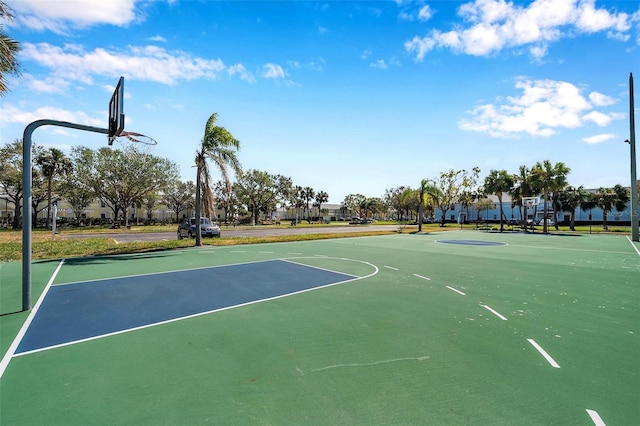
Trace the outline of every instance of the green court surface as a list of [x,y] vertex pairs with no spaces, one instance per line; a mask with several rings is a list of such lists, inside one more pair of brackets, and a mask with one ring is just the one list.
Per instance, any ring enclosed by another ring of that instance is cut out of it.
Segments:
[[[44,350],[12,355],[27,313],[21,313],[20,263],[0,264],[0,344],[3,356],[0,383],[0,425],[182,424],[255,424],[294,425],[361,424],[624,425],[637,424],[640,418],[640,246],[625,236],[510,234],[459,231],[451,232],[205,248],[132,255],[49,261],[33,263],[33,296],[36,301],[59,266],[52,285],[81,282],[88,286],[108,278],[143,276],[148,274],[282,259],[360,278],[309,291],[189,317]],[[248,276],[226,282],[229,288],[247,285]],[[266,275],[249,278],[254,286],[270,280]],[[467,244],[445,244],[441,240],[466,240]],[[505,243],[487,246],[478,242]]]

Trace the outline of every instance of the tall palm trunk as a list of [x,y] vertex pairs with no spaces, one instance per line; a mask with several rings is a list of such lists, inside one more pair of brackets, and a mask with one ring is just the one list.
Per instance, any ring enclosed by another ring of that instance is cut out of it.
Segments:
[[196,226],[195,233],[196,231],[195,239],[196,237],[195,246],[202,246],[201,232],[200,228],[201,206],[201,165],[200,163],[203,159],[200,158],[200,154],[196,159],[197,168],[196,185],[196,192],[195,215],[195,222]]

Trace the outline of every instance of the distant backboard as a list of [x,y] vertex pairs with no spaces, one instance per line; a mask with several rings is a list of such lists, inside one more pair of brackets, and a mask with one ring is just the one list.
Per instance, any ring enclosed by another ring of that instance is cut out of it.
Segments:
[[124,91],[124,77],[120,77],[120,78],[111,98],[109,105],[108,137],[108,144],[111,145],[116,137],[124,130],[125,122],[125,116],[123,107]]

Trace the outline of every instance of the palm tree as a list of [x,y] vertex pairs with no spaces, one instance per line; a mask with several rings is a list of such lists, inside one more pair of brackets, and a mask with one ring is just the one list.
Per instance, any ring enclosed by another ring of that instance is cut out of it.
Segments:
[[[544,160],[542,163],[538,162],[531,171],[533,187],[541,192],[544,198],[544,207],[543,230],[544,234],[548,232],[548,212],[549,196],[551,193],[553,199],[555,199],[555,194],[567,185],[567,176],[570,170],[564,163],[559,162],[554,165],[548,160]],[[553,208],[555,217],[557,218],[557,206],[555,202]]]
[[511,191],[514,185],[514,177],[505,170],[491,170],[489,174],[485,179],[484,188],[486,192],[495,194],[498,198],[500,209],[500,232],[503,232],[504,220],[503,202],[502,199],[503,194]]
[[628,189],[618,184],[611,188],[599,188],[598,193],[594,196],[596,205],[602,209],[603,213],[603,229],[608,231],[607,218],[607,214],[615,208],[618,211],[623,211],[630,199],[630,195]]
[[[7,74],[18,76],[20,75],[20,66],[17,60],[17,54],[21,48],[20,43],[8,36],[4,31],[4,27],[0,24],[0,96],[4,96],[8,91],[6,79]],[[0,0],[0,18],[10,20],[14,19],[10,9],[4,2]]]
[[[230,184],[229,167],[236,175],[241,174],[241,166],[236,154],[240,147],[240,142],[232,136],[230,132],[223,127],[214,125],[219,114],[213,113],[207,121],[204,134],[199,151],[196,152],[195,163],[197,168],[196,187],[196,204],[195,209],[196,225],[198,225],[202,215],[209,217],[215,212],[215,201],[210,184],[210,173],[207,160],[211,160],[220,173],[225,184]],[[201,239],[200,227],[196,226],[196,246],[202,246]]]
[[428,197],[427,191],[428,185],[428,179],[422,179],[420,185],[418,192],[418,203],[419,207],[418,220],[418,232],[422,232],[423,219],[424,213],[424,207],[426,203],[426,197]]
[[72,170],[73,166],[71,160],[65,156],[63,152],[56,148],[49,148],[48,150],[44,150],[36,159],[36,163],[40,166],[42,174],[43,174],[47,181],[47,226],[51,227],[51,212],[53,185],[54,181],[58,176],[69,174]]
[[399,219],[400,221],[405,220],[409,220],[409,213],[411,209],[412,198],[414,190],[408,187],[401,192],[400,197],[400,208],[401,214]]
[[[523,198],[530,197],[537,195],[532,186],[531,179],[531,171],[526,165],[520,165],[518,174],[513,176],[515,185],[514,186],[509,193],[512,199],[513,204],[520,207],[520,218],[526,233],[528,228],[526,227],[528,216],[528,206],[524,205],[522,201]],[[524,216],[522,213],[522,207],[524,207]]]
[[315,201],[314,205],[317,207],[318,211],[318,217],[322,216],[321,215],[321,205],[324,203],[328,202],[329,196],[327,192],[323,191],[319,191],[315,196]]
[[570,213],[570,229],[575,232],[575,212],[578,207],[587,202],[591,194],[585,190],[583,186],[577,187],[568,186],[560,191],[558,197],[562,210]]
[[304,187],[302,190],[302,198],[304,199],[305,203],[305,209],[307,212],[307,221],[309,222],[311,221],[309,203],[314,199],[315,195],[315,191],[310,187]]

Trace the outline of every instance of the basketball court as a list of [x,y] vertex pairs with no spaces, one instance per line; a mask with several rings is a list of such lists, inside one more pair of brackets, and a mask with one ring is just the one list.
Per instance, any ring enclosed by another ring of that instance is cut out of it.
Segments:
[[3,424],[156,424],[160,423],[275,424],[633,424],[639,416],[640,297],[637,282],[640,270],[640,248],[625,236],[509,234],[458,231],[437,234],[403,235],[181,250],[168,252],[34,262],[33,271],[34,308],[31,314],[20,311],[19,265],[11,262],[0,267],[2,374],[0,378],[0,409]]

